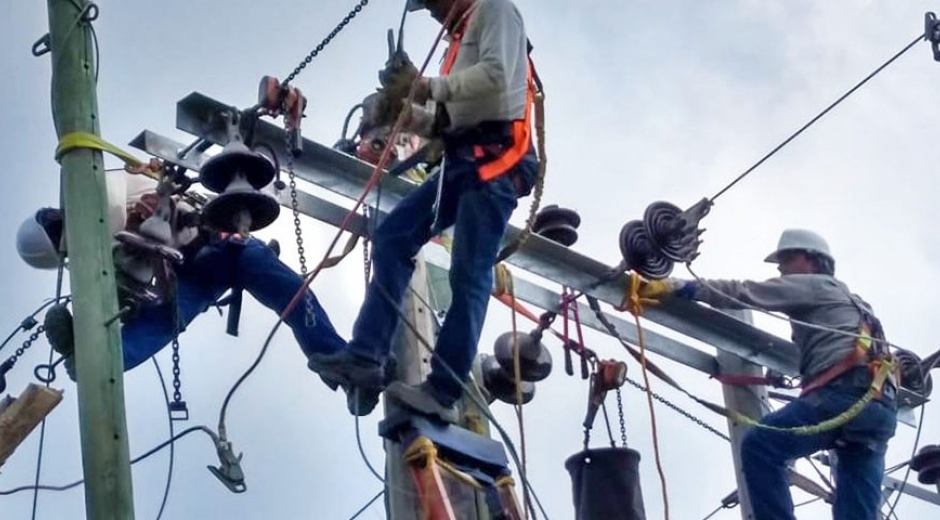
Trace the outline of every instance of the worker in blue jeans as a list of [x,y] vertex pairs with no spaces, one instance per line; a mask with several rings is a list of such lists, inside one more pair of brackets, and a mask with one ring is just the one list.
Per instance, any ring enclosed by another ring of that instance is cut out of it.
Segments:
[[[242,288],[264,305],[280,315],[303,284],[303,278],[282,262],[268,245],[253,237],[195,231],[180,249],[186,254],[183,263],[175,267],[175,298],[155,304],[140,304],[122,323],[122,339],[125,370],[132,369],[156,354],[189,325],[197,316],[211,307],[231,288]],[[22,222],[17,234],[17,249],[21,257],[31,266],[42,269],[55,269],[59,262],[58,247],[63,233],[62,212],[54,208],[44,208]],[[334,353],[345,347],[345,341],[337,334],[325,312],[312,292],[307,290],[311,316],[307,317],[307,306],[302,298],[287,316],[285,322],[292,331],[303,352],[308,358],[316,353]],[[71,326],[47,328],[47,334],[60,352],[72,352]],[[49,312],[58,313],[54,322],[71,321],[67,308],[57,306]],[[65,360],[71,376],[74,371],[74,356]]]
[[[260,303],[279,314],[285,309],[303,283],[303,278],[279,260],[274,251],[263,242],[253,237],[242,238],[235,235],[206,244],[176,269],[177,285],[176,306],[169,302],[154,306],[144,306],[122,325],[125,370],[131,369],[150,358],[165,346],[197,316],[212,307],[227,290],[237,286],[244,289]],[[344,348],[345,342],[336,332],[316,297],[308,289],[307,294],[311,304],[312,319],[307,319],[305,302],[301,298],[286,318],[285,323],[291,330],[303,353],[308,357],[315,353],[332,353]],[[176,312],[179,319],[179,328],[174,321]]]
[[869,389],[874,389],[875,373],[891,365],[881,365],[888,348],[879,320],[874,316],[870,306],[834,276],[835,262],[827,243],[820,235],[805,229],[788,229],[782,233],[777,248],[764,260],[778,265],[780,276],[764,281],[711,280],[691,281],[672,279],[647,281],[640,291],[642,297],[655,298],[670,295],[701,301],[718,308],[757,308],[784,313],[792,319],[792,338],[800,353],[801,396],[780,409],[761,418],[760,423],[746,432],[741,443],[741,463],[755,520],[795,520],[794,507],[789,489],[788,466],[793,460],[826,450],[835,452],[835,491],[833,513],[834,520],[880,520],[881,488],[887,443],[894,435],[896,427],[896,382],[889,378],[857,415],[838,427],[807,435],[785,430],[819,424],[839,416],[861,400]]
[[[380,74],[383,90],[392,100],[401,100],[414,93],[406,127],[420,136],[442,138],[445,147],[442,168],[395,207],[376,230],[373,245],[374,271],[347,349],[332,355],[312,355],[309,366],[325,380],[345,388],[351,414],[368,415],[388,383],[388,396],[415,411],[449,421],[457,416],[453,406],[459,398],[477,349],[493,281],[492,272],[502,238],[518,198],[528,195],[535,184],[539,168],[532,142],[532,109],[535,92],[534,74],[528,56],[528,43],[521,15],[511,0],[406,0],[409,11],[427,9],[435,20],[448,24],[449,45],[438,77],[424,78],[405,55],[391,61]],[[450,279],[452,302],[438,336],[429,377],[419,387],[390,382],[389,353],[400,320],[399,307],[414,271],[413,257],[435,234],[454,225]],[[431,100],[438,111],[434,117],[418,117]]]

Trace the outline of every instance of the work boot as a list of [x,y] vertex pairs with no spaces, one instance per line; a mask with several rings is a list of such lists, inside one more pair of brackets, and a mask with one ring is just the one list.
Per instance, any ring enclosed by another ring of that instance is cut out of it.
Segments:
[[378,403],[381,394],[385,387],[394,381],[397,377],[397,361],[394,357],[390,357],[386,361],[383,367],[384,377],[381,387],[349,386],[343,386],[347,396],[347,407],[349,412],[354,416],[366,416],[370,414]]
[[332,385],[348,387],[360,386],[365,387],[384,387],[384,374],[382,365],[376,361],[356,355],[348,350],[348,348],[331,354],[311,354],[308,361],[308,368],[318,373],[323,381],[332,388],[336,388]]
[[58,353],[64,356],[72,356],[74,352],[74,344],[73,323],[72,316],[66,304],[59,303],[52,306],[48,309],[44,317],[43,324],[46,337],[52,348]]
[[427,416],[438,419],[446,423],[457,423],[459,418],[456,406],[442,404],[435,396],[435,391],[428,382],[415,386],[408,385],[400,381],[395,381],[389,385],[386,391],[388,398],[392,399],[404,406],[414,411]]

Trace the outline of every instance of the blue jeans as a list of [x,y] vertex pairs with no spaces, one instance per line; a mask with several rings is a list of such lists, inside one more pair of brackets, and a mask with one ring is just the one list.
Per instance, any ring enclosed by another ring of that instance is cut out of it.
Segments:
[[[835,477],[836,488],[833,515],[834,520],[875,520],[879,518],[884,461],[888,440],[894,435],[896,426],[896,407],[893,398],[879,401],[872,401],[853,419],[845,425],[834,430],[812,435],[800,435],[753,428],[745,434],[741,447],[742,467],[756,520],[795,520],[787,473],[787,463],[794,459],[810,455],[819,451],[832,449],[836,452]],[[811,392],[763,418],[761,422],[768,425],[786,427],[817,424],[840,414],[856,402],[865,392],[864,388],[830,385]]]
[[[177,268],[177,309],[171,303],[145,307],[123,325],[122,334],[125,370],[131,369],[150,358],[165,346],[198,315],[206,310],[230,288],[240,286],[262,304],[280,314],[303,283],[303,278],[279,260],[272,250],[259,240],[252,238],[245,240],[231,238],[202,247],[196,255]],[[323,309],[313,294],[308,289],[308,295],[312,300],[314,318],[312,326],[307,326],[304,301],[300,300],[286,320],[302,350],[308,356],[313,353],[332,353],[344,348],[345,342],[336,332]],[[179,327],[174,325],[174,313],[178,313]]]
[[[443,190],[437,216],[437,229],[444,229],[454,224],[451,267],[449,275],[452,302],[438,337],[428,379],[437,399],[446,405],[460,399],[462,382],[469,374],[484,320],[493,282],[493,267],[508,220],[517,203],[517,190],[512,178],[517,178],[524,194],[531,190],[537,176],[538,164],[534,153],[527,155],[510,171],[488,182],[479,181],[476,164],[463,153],[448,149],[445,159]],[[438,179],[435,175],[402,200],[379,225],[373,239],[373,276],[354,327],[349,349],[356,355],[383,363],[389,354],[400,316],[397,310],[414,272],[414,257],[431,238]],[[447,367],[457,375],[457,380]]]

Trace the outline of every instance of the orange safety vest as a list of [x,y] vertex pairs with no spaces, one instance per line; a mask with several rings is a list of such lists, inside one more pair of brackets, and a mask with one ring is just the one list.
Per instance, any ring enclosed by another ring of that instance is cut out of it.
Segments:
[[[487,181],[494,179],[510,170],[529,152],[531,141],[531,128],[532,110],[535,94],[535,86],[532,62],[529,58],[527,70],[527,92],[526,105],[523,119],[512,120],[512,132],[513,144],[497,157],[478,166],[480,180]],[[446,53],[440,72],[441,76],[445,76],[449,74],[455,63],[462,39],[469,17],[469,12],[458,25],[451,35],[451,41]],[[474,154],[477,159],[484,157],[485,152],[482,146],[474,146]]]

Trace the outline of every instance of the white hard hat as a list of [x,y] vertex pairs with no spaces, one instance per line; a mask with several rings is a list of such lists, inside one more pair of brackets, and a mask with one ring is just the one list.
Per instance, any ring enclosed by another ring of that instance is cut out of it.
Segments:
[[59,265],[59,257],[57,243],[61,237],[62,224],[61,211],[51,208],[44,208],[27,218],[18,228],[16,239],[16,247],[19,255],[30,266],[41,269],[56,269]]
[[779,253],[786,251],[803,251],[814,254],[820,255],[834,262],[834,259],[827,243],[820,235],[812,231],[803,229],[788,229],[783,231],[778,242],[777,249],[765,258],[765,262],[774,263],[779,263]]

